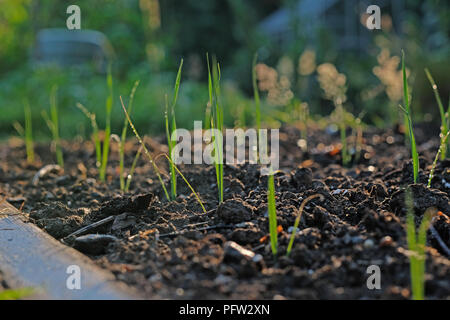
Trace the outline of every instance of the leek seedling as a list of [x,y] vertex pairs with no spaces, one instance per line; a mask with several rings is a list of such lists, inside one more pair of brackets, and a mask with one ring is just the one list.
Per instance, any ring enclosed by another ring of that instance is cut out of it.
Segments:
[[[125,157],[124,153],[128,124],[127,118],[125,116],[122,132],[121,137],[119,141],[119,171],[120,187],[122,191],[125,191],[125,187],[124,166],[124,159]],[[134,98],[135,93],[137,88],[139,84],[139,81],[136,81],[131,91],[129,101],[128,110],[128,114],[131,114]]]
[[450,134],[450,130],[443,138],[441,141],[441,143],[434,160],[431,168],[427,186],[429,189],[431,186],[432,178],[433,178],[436,165],[440,154],[446,147],[447,141]]
[[13,125],[16,130],[20,136],[24,139],[25,143],[27,158],[28,163],[34,163],[34,146],[32,132],[32,115],[30,105],[26,100],[24,108],[24,121],[25,129],[19,122],[15,122]]
[[137,162],[141,154],[142,150],[142,146],[140,146],[140,147],[138,150],[134,159],[128,175],[127,178],[126,183],[124,188],[124,192],[126,193],[130,190],[129,189],[133,175],[134,175],[135,168],[137,164]]
[[423,300],[425,295],[424,289],[425,263],[426,258],[425,254],[426,238],[426,234],[431,224],[433,216],[435,215],[437,210],[434,208],[427,209],[423,216],[422,221],[420,225],[418,235],[416,232],[412,194],[410,190],[406,190],[405,199],[407,210],[407,241],[409,250],[412,254],[409,256],[410,264],[410,270],[412,294],[412,298],[415,300]]
[[223,130],[223,109],[220,103],[220,80],[221,76],[220,71],[220,65],[215,61],[213,61],[212,70],[212,74],[208,56],[207,54],[208,74],[209,103],[211,106],[211,128],[213,133],[214,145],[214,151],[215,157],[214,161],[216,170],[216,177],[218,186],[219,198],[219,203],[223,202],[223,153],[223,142],[221,137],[215,137],[215,129],[222,134]]
[[[159,169],[156,165],[150,153],[142,139],[136,129],[130,117],[127,112],[121,96],[120,95],[120,100],[123,110],[130,125],[135,135],[148,158],[154,169],[160,183],[163,189],[165,195],[168,201],[170,201],[169,194],[162,179],[161,174]],[[204,213],[206,213],[206,210],[200,198],[191,185],[180,171],[166,154],[163,154],[173,166],[177,172],[182,178],[193,193],[200,205]]]
[[271,247],[272,253],[275,258],[277,254],[278,245],[277,234],[277,218],[275,198],[274,175],[272,169],[268,177],[268,190],[267,194],[269,223],[269,228]]
[[102,160],[100,170],[100,179],[103,183],[105,181],[107,164],[108,163],[109,149],[110,144],[111,126],[111,114],[113,102],[113,82],[112,78],[111,63],[108,67],[107,78],[108,96],[106,102],[106,123],[104,141],[103,140]]
[[54,143],[57,162],[60,167],[64,167],[64,162],[63,155],[61,147],[61,142],[59,134],[59,124],[58,115],[57,98],[57,94],[58,88],[56,85],[51,88],[50,103],[50,117],[45,110],[42,111],[42,115],[53,136],[53,143]]
[[306,198],[301,204],[300,207],[297,212],[297,216],[294,225],[291,235],[287,250],[287,254],[285,255],[289,256],[292,249],[292,248],[298,228],[304,208],[308,202],[319,197],[323,202],[324,196],[320,194],[316,194]]
[[91,124],[93,132],[93,138],[95,146],[96,154],[96,166],[100,168],[101,162],[101,145],[98,126],[96,119],[96,115],[94,113],[90,113],[82,104],[78,103],[76,105],[91,122]]
[[261,127],[261,106],[259,92],[257,82],[256,64],[257,64],[258,55],[259,54],[255,53],[252,70],[252,78],[254,94],[255,108],[255,119],[258,132],[258,139],[260,139],[259,134]]
[[[177,101],[178,95],[181,79],[181,74],[183,63],[183,59],[182,59],[179,67],[175,83],[174,92],[172,103],[170,110],[169,109],[169,105],[167,96],[166,94],[165,101],[166,102],[165,119],[166,133],[167,137],[169,152],[169,156],[172,161],[170,161],[171,189],[171,195],[172,199],[175,199],[177,195],[177,181],[176,172],[175,168],[173,164],[176,161],[175,156],[172,152],[177,142],[174,138],[173,135],[176,129],[175,106]],[[169,125],[169,112],[170,114],[170,118],[171,120]]]
[[35,292],[35,289],[34,289],[30,287],[24,287],[26,288],[14,289],[10,289],[4,290],[0,292],[0,300],[17,300],[25,298],[31,295]]
[[411,146],[411,150],[413,165],[414,183],[417,183],[418,178],[419,164],[419,158],[415,139],[413,129],[412,122],[410,105],[409,100],[409,93],[406,73],[405,62],[405,55],[402,50],[402,72],[403,76],[404,96],[405,107],[400,106],[401,110],[404,112],[407,125],[405,126],[408,130],[409,138]]
[[[449,130],[448,125],[448,114],[446,115],[441,99],[439,93],[438,88],[432,76],[428,69],[425,69],[425,72],[429,81],[431,85],[438,105],[441,118],[441,128],[440,137],[442,141],[447,134]],[[441,154],[441,160],[445,160],[446,159],[447,149],[446,143],[442,144],[441,142],[441,147],[443,146]]]

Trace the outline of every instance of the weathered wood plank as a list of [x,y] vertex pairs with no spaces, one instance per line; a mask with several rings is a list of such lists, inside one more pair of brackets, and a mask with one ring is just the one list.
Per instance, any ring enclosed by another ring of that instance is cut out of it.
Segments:
[[[38,298],[55,299],[96,299],[100,300],[111,299],[135,299],[139,297],[122,283],[118,282],[111,273],[97,266],[87,257],[75,250],[62,244],[32,224],[26,222],[23,215],[15,208],[5,201],[0,202],[0,270],[4,273],[9,285],[38,288]],[[67,273],[67,268],[73,265],[80,267],[81,283],[81,289],[69,290],[66,284],[70,274]]]

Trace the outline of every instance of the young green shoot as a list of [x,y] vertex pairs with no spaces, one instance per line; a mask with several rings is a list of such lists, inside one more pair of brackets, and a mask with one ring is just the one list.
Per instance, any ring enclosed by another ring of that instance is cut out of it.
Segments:
[[253,62],[252,71],[252,78],[254,95],[255,107],[255,119],[258,132],[258,139],[260,139],[259,134],[261,127],[261,105],[259,91],[258,87],[257,80],[256,66],[258,58],[258,54],[256,53],[255,53]]
[[138,160],[140,157],[142,150],[142,146],[140,146],[133,161],[132,165],[128,174],[126,182],[124,189],[124,191],[126,194],[129,190],[129,189],[135,170]]
[[28,102],[29,101],[25,101],[24,110],[24,121],[25,129],[19,122],[15,122],[13,125],[16,130],[20,136],[24,139],[25,143],[27,158],[28,163],[34,163],[34,146],[32,132],[32,115],[30,106]]
[[415,300],[423,300],[425,296],[424,288],[425,280],[425,261],[426,257],[425,253],[426,239],[426,235],[432,221],[433,216],[436,214],[437,210],[434,208],[427,209],[423,216],[422,221],[420,225],[418,235],[416,232],[416,228],[414,214],[413,199],[411,190],[408,189],[405,194],[405,199],[407,210],[407,241],[410,254],[409,258],[410,262],[410,271],[412,294],[412,298]]
[[406,121],[406,127],[408,131],[409,139],[411,146],[411,150],[413,165],[413,169],[414,183],[417,183],[418,179],[419,163],[419,158],[414,134],[413,129],[411,113],[409,98],[409,93],[407,79],[405,64],[405,54],[402,50],[402,69],[403,79],[404,99],[405,107],[400,106],[401,110],[404,112]]
[[298,228],[304,208],[308,202],[316,198],[320,198],[321,202],[324,199],[323,195],[319,194],[315,194],[306,198],[301,204],[300,207],[297,212],[297,216],[295,221],[288,246],[286,255],[289,256],[292,249],[292,248]]
[[106,81],[107,82],[108,94],[106,102],[106,121],[105,134],[103,143],[102,158],[100,170],[99,174],[100,176],[100,181],[105,182],[107,165],[108,161],[110,143],[111,127],[111,116],[113,101],[113,82],[112,77],[111,64],[109,64],[108,69]]
[[270,240],[272,253],[274,257],[276,257],[278,248],[277,221],[276,205],[275,198],[274,175],[272,171],[271,171],[268,177],[268,189],[267,196],[268,208],[269,226]]
[[223,132],[223,109],[220,103],[220,80],[221,76],[220,71],[220,66],[214,59],[212,67],[212,74],[208,55],[207,53],[208,75],[209,105],[211,105],[211,128],[213,133],[214,145],[214,152],[215,156],[214,159],[219,197],[219,203],[223,203],[223,173],[224,175],[223,166],[223,143],[222,138],[215,135],[216,129],[221,135]]
[[446,148],[447,141],[450,134],[450,131],[448,131],[441,141],[441,143],[434,160],[430,172],[427,187],[429,188],[431,187],[431,183],[434,175],[435,170],[440,153]]
[[[173,135],[176,129],[175,107],[176,105],[181,79],[181,75],[183,64],[183,59],[182,59],[179,67],[175,83],[174,93],[171,106],[169,111],[169,104],[167,94],[165,97],[166,108],[165,111],[165,121],[166,133],[168,144],[169,152],[169,156],[172,161],[170,161],[171,190],[171,196],[174,200],[177,196],[177,177],[175,168],[173,163],[176,162],[175,155],[171,154],[177,142],[174,138]],[[169,121],[169,116],[170,118],[170,124]]]
[[[128,121],[126,117],[125,116],[122,132],[121,137],[119,141],[119,171],[120,189],[125,192],[125,187],[124,166],[125,152],[124,152],[128,126]],[[128,109],[128,114],[131,114],[135,93],[138,86],[140,82],[136,81],[131,91],[129,100]]]
[[[447,134],[449,130],[448,121],[447,116],[448,118],[448,114],[446,115],[439,93],[438,88],[431,74],[428,69],[425,69],[425,72],[433,90],[435,97],[436,101],[438,105],[441,118],[441,128],[440,137],[442,141]],[[441,149],[441,160],[445,160],[446,159],[447,149],[446,143],[442,144],[441,142],[442,151]]]
[[62,169],[64,166],[64,162],[59,133],[59,121],[58,117],[57,94],[58,88],[56,85],[52,87],[50,97],[50,117],[45,110],[42,111],[42,115],[53,136],[53,143],[55,147],[56,158],[58,164]]
[[77,103],[76,105],[83,113],[86,117],[90,120],[93,132],[93,138],[95,146],[96,156],[96,166],[100,168],[102,158],[101,153],[101,145],[98,125],[96,120],[96,116],[95,114],[88,111],[81,103]]
[[[120,100],[122,107],[130,126],[149,160],[152,165],[155,172],[162,187],[167,200],[170,201],[170,197],[161,175],[161,173],[154,160],[141,137],[135,127],[128,113],[124,104],[121,95]],[[189,188],[193,193],[200,205],[204,213],[206,213],[206,210],[200,198],[191,185],[184,176],[181,172],[172,161],[168,155],[164,154],[164,155],[173,166],[177,172],[182,178]]]

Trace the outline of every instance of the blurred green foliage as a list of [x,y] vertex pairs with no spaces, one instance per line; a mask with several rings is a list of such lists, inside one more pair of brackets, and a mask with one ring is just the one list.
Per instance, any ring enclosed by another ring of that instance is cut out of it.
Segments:
[[[440,89],[443,101],[448,101],[450,76],[450,45],[449,41],[450,23],[450,6],[446,0],[408,0],[402,16],[402,24],[393,26],[397,32],[386,30],[374,32],[368,47],[363,51],[343,51],[339,46],[340,38],[323,26],[307,37],[299,31],[290,41],[278,42],[262,34],[259,24],[263,18],[283,7],[292,11],[298,0],[221,0],[209,1],[187,0],[79,0],[75,3],[81,7],[81,28],[101,31],[108,37],[115,51],[113,66],[115,96],[112,119],[113,133],[119,130],[123,117],[118,100],[118,94],[127,97],[135,81],[141,79],[141,85],[136,94],[133,116],[137,126],[150,133],[161,133],[164,129],[164,94],[171,92],[178,62],[182,56],[186,61],[179,99],[180,115],[177,119],[180,127],[191,128],[193,120],[203,120],[207,99],[205,53],[216,55],[221,64],[226,125],[253,125],[252,77],[252,59],[257,50],[262,63],[274,68],[279,78],[287,76],[292,98],[280,104],[272,104],[265,91],[261,93],[263,113],[267,118],[290,111],[289,106],[300,101],[308,102],[311,114],[328,115],[333,109],[332,105],[324,100],[315,69],[306,75],[298,73],[299,60],[306,50],[314,51],[316,66],[325,63],[333,63],[347,78],[347,110],[356,115],[365,110],[365,121],[382,125],[388,123],[393,103],[373,69],[378,65],[381,50],[388,50],[391,57],[399,56],[402,48],[407,53],[413,99],[414,118],[430,113],[438,119],[438,110],[434,103],[434,96],[423,71],[428,66]],[[0,135],[13,132],[12,123],[23,119],[24,98],[31,103],[33,114],[33,127],[37,136],[46,137],[48,133],[40,116],[40,110],[48,108],[50,88],[57,83],[60,89],[61,134],[63,138],[90,134],[89,123],[75,106],[76,102],[80,102],[97,115],[100,127],[104,124],[104,106],[107,90],[104,77],[83,66],[63,69],[55,67],[36,68],[29,60],[36,34],[42,28],[66,28],[66,7],[74,2],[67,0],[0,0]],[[300,28],[303,21],[294,21]]]

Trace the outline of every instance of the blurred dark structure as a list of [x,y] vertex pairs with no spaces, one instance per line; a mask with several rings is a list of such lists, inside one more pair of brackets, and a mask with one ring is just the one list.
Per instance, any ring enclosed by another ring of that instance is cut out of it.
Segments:
[[56,64],[62,66],[68,66],[84,64],[88,63],[93,65],[98,72],[104,73],[107,69],[107,65],[114,55],[113,49],[107,37],[101,32],[90,30],[70,30],[53,28],[55,29],[44,29],[38,32],[32,58],[33,62],[38,65],[45,64]]
[[381,9],[381,15],[384,16],[384,27],[391,28],[394,24],[398,29],[394,31],[400,32],[402,13],[404,6],[404,0],[398,0],[394,1],[388,0],[356,1],[324,0],[319,1],[315,0],[299,0],[287,7],[283,7],[266,18],[260,24],[260,28],[261,32],[269,37],[275,42],[282,46],[287,43],[296,41],[298,36],[302,37],[310,43],[314,43],[314,39],[320,29],[325,29],[332,35],[339,39],[339,49],[353,49],[365,51],[371,41],[373,32],[365,27],[366,10],[369,5],[378,5]]

